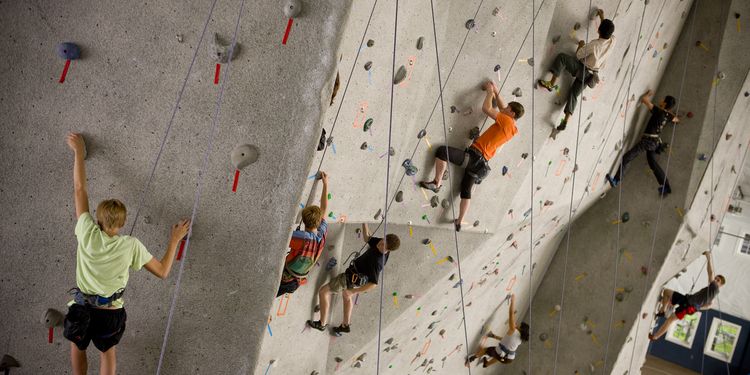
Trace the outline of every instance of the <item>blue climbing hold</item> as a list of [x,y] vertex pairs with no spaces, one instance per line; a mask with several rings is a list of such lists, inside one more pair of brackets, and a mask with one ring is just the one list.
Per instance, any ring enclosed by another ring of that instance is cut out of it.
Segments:
[[326,270],[329,271],[333,269],[337,264],[337,260],[335,257],[331,257],[327,263],[326,266]]
[[507,174],[508,170],[507,166],[503,166],[502,169],[502,175],[505,176]]
[[71,42],[64,42],[66,43],[61,43],[57,45],[57,55],[63,59],[70,60],[75,60],[80,58],[80,48],[75,44]]

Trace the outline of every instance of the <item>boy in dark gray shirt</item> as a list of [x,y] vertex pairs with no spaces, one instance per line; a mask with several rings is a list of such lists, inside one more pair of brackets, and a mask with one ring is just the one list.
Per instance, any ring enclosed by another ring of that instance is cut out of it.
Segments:
[[712,260],[709,251],[703,253],[707,259],[707,269],[709,285],[703,288],[694,294],[684,295],[675,291],[665,288],[662,294],[661,307],[659,314],[656,316],[664,316],[665,311],[669,305],[675,306],[675,310],[674,314],[670,316],[655,334],[649,334],[649,339],[653,341],[657,340],[666,333],[669,327],[674,321],[683,319],[685,315],[691,315],[699,310],[708,310],[711,306],[713,299],[718,295],[720,287],[726,283],[726,278],[722,275],[714,275]]

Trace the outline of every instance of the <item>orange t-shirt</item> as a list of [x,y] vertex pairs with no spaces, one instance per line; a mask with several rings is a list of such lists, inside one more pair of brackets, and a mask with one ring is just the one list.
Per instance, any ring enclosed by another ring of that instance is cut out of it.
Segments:
[[518,131],[514,119],[503,113],[499,113],[495,123],[491,126],[479,137],[475,140],[472,146],[481,152],[488,162],[494,156],[498,148],[499,148],[519,132]]

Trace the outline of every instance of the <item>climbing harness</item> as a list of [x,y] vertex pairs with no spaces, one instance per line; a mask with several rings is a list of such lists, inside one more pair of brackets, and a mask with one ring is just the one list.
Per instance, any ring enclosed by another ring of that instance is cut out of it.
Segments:
[[113,302],[120,299],[123,295],[125,291],[124,287],[120,289],[109,297],[105,297],[93,294],[89,294],[83,293],[79,288],[75,287],[69,290],[67,293],[73,295],[75,303],[80,305],[94,307],[111,307]]

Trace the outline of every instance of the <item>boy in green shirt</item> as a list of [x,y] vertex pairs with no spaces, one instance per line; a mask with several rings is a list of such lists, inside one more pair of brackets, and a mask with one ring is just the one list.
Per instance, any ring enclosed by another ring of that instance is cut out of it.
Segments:
[[77,222],[75,232],[78,241],[76,265],[76,278],[77,288],[73,288],[74,300],[70,304],[64,323],[64,336],[71,341],[71,361],[74,374],[86,374],[88,368],[86,349],[91,341],[100,352],[100,374],[116,374],[116,347],[124,332],[126,319],[122,296],[128,280],[128,269],[138,270],[143,267],[163,280],[169,275],[177,246],[190,230],[190,220],[182,220],[172,228],[167,252],[160,261],[153,257],[138,239],[118,233],[126,222],[126,209],[123,203],[115,199],[102,201],[96,209],[96,222],[89,212],[84,160],[85,144],[81,134],[71,133],[67,137],[67,144],[74,153],[74,192]]

